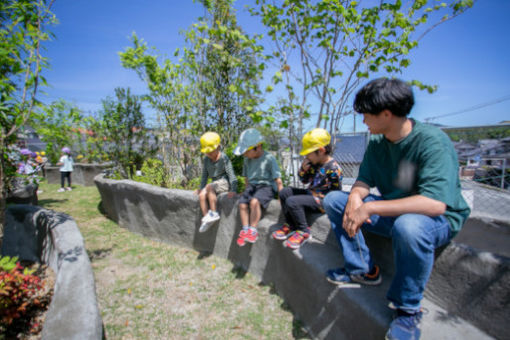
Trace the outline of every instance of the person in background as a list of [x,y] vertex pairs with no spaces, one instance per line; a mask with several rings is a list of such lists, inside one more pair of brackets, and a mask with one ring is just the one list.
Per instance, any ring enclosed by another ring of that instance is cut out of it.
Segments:
[[[237,189],[237,180],[230,160],[227,155],[221,152],[220,147],[221,140],[219,135],[214,132],[206,132],[200,137],[201,150],[206,156],[203,160],[203,165],[200,189],[196,190],[195,194],[199,195],[199,200],[201,209],[203,216],[199,232],[206,232],[212,224],[220,219],[220,215],[217,211],[217,195],[224,192],[229,192],[227,197],[231,198],[235,196]],[[209,178],[213,179],[211,183],[207,184]]]
[[[68,192],[72,190],[71,186],[72,184],[71,180],[71,176],[73,169],[73,163],[74,165],[73,159],[71,155],[71,150],[67,147],[63,147],[61,150],[62,154],[57,165],[60,166],[61,182],[61,188],[57,192],[64,192],[67,188]],[[67,178],[68,185],[65,189],[65,180]]]

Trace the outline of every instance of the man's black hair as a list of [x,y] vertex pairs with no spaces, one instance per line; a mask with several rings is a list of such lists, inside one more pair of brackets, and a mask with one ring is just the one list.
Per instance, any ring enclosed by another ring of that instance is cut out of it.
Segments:
[[377,115],[381,112],[386,109],[392,112],[393,115],[403,117],[409,114],[414,104],[414,95],[411,86],[399,79],[378,78],[369,82],[362,88],[356,94],[353,106],[356,111],[360,113],[365,113]]

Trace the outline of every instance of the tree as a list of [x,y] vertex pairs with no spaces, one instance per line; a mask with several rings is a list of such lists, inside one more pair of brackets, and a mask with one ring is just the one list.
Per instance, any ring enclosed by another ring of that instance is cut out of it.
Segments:
[[156,111],[158,115],[159,129],[162,140],[161,146],[165,168],[170,171],[171,166],[179,166],[186,182],[198,175],[199,149],[196,145],[201,134],[209,130],[217,131],[222,137],[223,144],[228,145],[236,140],[239,131],[256,122],[260,122],[265,114],[257,108],[261,101],[261,93],[258,86],[265,65],[257,62],[262,50],[255,38],[251,38],[242,32],[237,23],[231,0],[215,0],[213,1],[201,1],[205,9],[205,16],[192,26],[185,34],[187,45],[175,52],[178,62],[150,53],[147,44],[134,34],[132,40],[134,45],[120,54],[122,65],[136,71],[140,78],[147,83],[149,94],[144,97]]
[[153,155],[157,140],[152,143],[150,139],[151,135],[147,133],[144,116],[141,110],[141,101],[139,97],[131,94],[130,89],[116,88],[115,91],[116,99],[109,98],[103,99],[103,109],[95,126],[94,131],[105,139],[107,143],[101,144],[105,149],[105,151],[118,169],[123,178],[132,178],[135,172],[136,168],[140,168],[145,158]]
[[60,156],[62,147],[67,146],[71,147],[80,144],[81,140],[81,124],[84,118],[80,110],[75,106],[63,100],[58,100],[49,105],[42,106],[40,110],[35,112],[30,122],[30,124],[43,141],[46,143],[46,152],[48,159],[51,163],[56,164]]
[[[274,84],[283,83],[288,94],[286,106],[291,112],[289,129],[297,129],[297,136],[303,135],[303,120],[311,116],[310,109],[312,102],[319,109],[314,113],[317,127],[321,126],[331,131],[335,135],[340,130],[345,117],[353,112],[350,102],[354,90],[372,74],[386,74],[390,76],[401,73],[411,62],[409,54],[426,34],[439,25],[457,16],[473,5],[474,0],[451,0],[449,5],[432,0],[414,0],[403,4],[402,0],[372,2],[365,4],[360,1],[342,0],[286,0],[282,3],[269,0],[256,0],[257,7],[251,9],[252,14],[260,17],[274,43],[274,50],[269,57],[278,66],[273,80]],[[435,91],[435,86],[426,85],[417,80],[413,80],[412,84],[431,92]]]
[[1,0],[0,5],[0,196],[0,241],[3,237],[3,231],[5,216],[5,204],[8,186],[10,182],[10,177],[6,175],[7,158],[6,154],[7,146],[15,141],[17,132],[30,118],[38,103],[36,97],[40,84],[45,85],[46,81],[41,75],[42,68],[47,66],[46,60],[41,53],[41,43],[50,39],[50,35],[46,30],[49,25],[56,22],[56,18],[50,11],[53,1],[48,2],[44,0]]

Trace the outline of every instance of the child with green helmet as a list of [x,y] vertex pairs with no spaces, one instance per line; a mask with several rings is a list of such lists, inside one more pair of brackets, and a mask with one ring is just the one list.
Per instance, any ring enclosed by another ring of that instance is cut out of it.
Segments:
[[306,189],[299,188],[287,187],[280,191],[279,195],[283,214],[284,214],[286,223],[279,229],[272,233],[272,237],[277,240],[284,240],[284,246],[295,250],[312,238],[306,217],[305,212],[319,212],[324,213],[322,201],[326,194],[334,190],[341,190],[342,170],[340,166],[331,156],[330,134],[325,130],[320,128],[316,128],[306,133],[302,139],[302,149],[300,155],[305,156],[298,173],[300,179],[303,184],[307,185]]
[[[216,209],[217,195],[224,192],[229,192],[228,195],[231,199],[235,194],[237,190],[237,180],[230,160],[225,154],[220,151],[220,146],[221,138],[216,132],[206,132],[200,137],[201,150],[206,156],[203,160],[203,164],[200,188],[195,192],[199,197],[200,206],[203,216],[199,232],[206,232],[220,217]],[[213,179],[211,183],[207,184],[209,178]]]
[[258,237],[257,226],[262,214],[261,208],[265,209],[273,198],[275,190],[279,191],[283,189],[280,170],[278,165],[274,156],[269,153],[264,151],[262,144],[263,138],[258,130],[252,128],[246,130],[241,133],[238,144],[234,151],[234,155],[244,155],[243,174],[245,178],[246,188],[239,200],[239,210],[242,226],[237,242],[238,246],[244,246],[247,242],[254,243]]

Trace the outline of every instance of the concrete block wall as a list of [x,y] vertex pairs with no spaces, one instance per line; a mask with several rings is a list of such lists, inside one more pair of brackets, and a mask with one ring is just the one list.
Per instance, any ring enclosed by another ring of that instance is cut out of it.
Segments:
[[83,239],[75,222],[70,216],[34,206],[24,205],[14,205],[7,208],[5,233],[1,253],[5,256],[16,256],[21,259],[49,265],[56,275],[54,294],[47,313],[42,332],[42,339],[51,340],[55,339],[98,340],[103,339],[102,322],[96,298],[94,278],[90,262],[85,249]]
[[[122,227],[150,238],[212,254],[228,259],[236,265],[256,275],[264,283],[271,284],[289,305],[296,316],[303,321],[312,336],[319,339],[382,339],[392,318],[392,311],[388,308],[385,296],[393,274],[393,260],[390,240],[371,234],[367,235],[367,240],[376,262],[382,267],[383,284],[377,287],[339,288],[326,281],[324,274],[327,269],[341,266],[343,259],[326,215],[309,216],[313,239],[298,250],[293,251],[282,246],[282,242],[272,239],[270,234],[282,224],[279,201],[272,201],[259,224],[259,238],[255,244],[237,247],[236,240],[240,227],[236,198],[230,199],[225,195],[219,195],[218,203],[221,220],[205,233],[198,233],[201,216],[197,197],[190,191],[166,189],[127,180],[109,180],[100,175],[95,178],[106,214]],[[453,243],[437,252],[437,261],[422,304],[428,311],[422,324],[423,339],[475,339],[504,338],[510,329],[505,321],[510,319],[508,276],[510,272],[510,259],[506,256],[472,248],[468,245]],[[470,222],[474,229],[485,221]]]
[[[101,164],[87,164],[77,163],[73,165],[72,180],[72,184],[77,184],[85,186],[94,186],[94,178],[99,174],[105,169],[109,167],[109,165]],[[60,184],[60,167],[54,166],[45,166],[46,178],[50,184]]]

